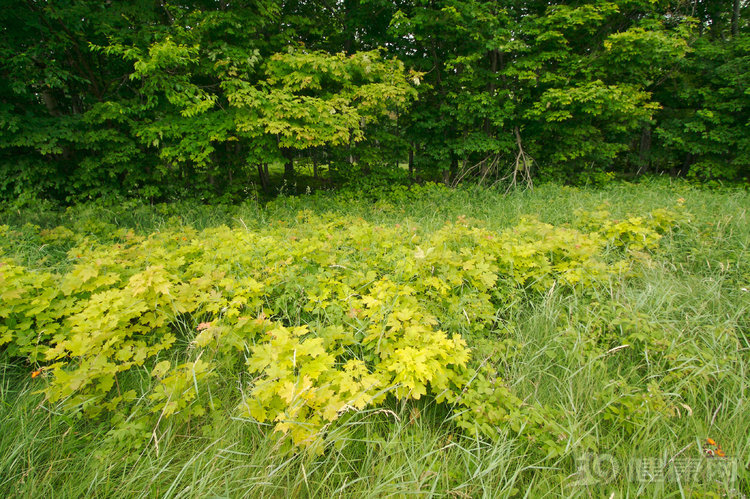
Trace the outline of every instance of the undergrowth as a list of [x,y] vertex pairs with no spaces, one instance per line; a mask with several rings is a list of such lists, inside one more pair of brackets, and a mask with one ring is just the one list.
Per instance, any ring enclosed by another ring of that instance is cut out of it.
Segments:
[[[549,186],[504,197],[488,189],[449,190],[438,186],[395,187],[375,202],[346,193],[280,198],[270,204],[214,207],[182,205],[103,207],[81,206],[62,211],[5,213],[0,220],[0,349],[0,490],[17,495],[271,496],[286,495],[376,496],[413,494],[458,496],[577,495],[737,496],[748,491],[750,444],[746,430],[750,268],[747,192],[699,190],[685,185],[614,185],[602,190]],[[732,477],[701,473],[697,480],[677,480],[673,467],[689,458],[706,468],[717,460],[735,466]],[[666,480],[643,480],[630,465],[646,458],[662,463]],[[726,456],[708,458],[707,438]],[[618,463],[618,470],[590,469],[595,465]]]

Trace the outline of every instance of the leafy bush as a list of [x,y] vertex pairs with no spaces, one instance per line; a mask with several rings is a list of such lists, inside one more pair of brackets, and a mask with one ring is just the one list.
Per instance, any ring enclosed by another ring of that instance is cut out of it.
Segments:
[[[555,422],[554,408],[524,403],[503,380],[499,368],[471,353],[471,338],[500,334],[509,318],[506,311],[541,298],[552,289],[584,295],[631,270],[635,252],[653,250],[661,236],[684,217],[681,210],[661,210],[615,222],[603,211],[581,215],[580,229],[542,223],[530,217],[499,233],[474,225],[463,216],[432,233],[410,225],[381,226],[350,216],[318,215],[301,210],[291,222],[280,220],[258,230],[222,226],[199,231],[189,227],[165,229],[143,237],[127,230],[111,231],[109,238],[96,239],[80,232],[97,232],[95,227],[27,229],[48,244],[67,249],[67,260],[55,269],[34,272],[8,256],[0,260],[0,344],[7,354],[39,365],[50,377],[44,392],[48,402],[90,418],[110,418],[113,437],[143,442],[151,436],[146,429],[167,417],[198,422],[219,404],[211,395],[230,380],[238,381],[237,414],[272,426],[292,448],[324,449],[328,433],[362,410],[425,397],[444,405],[459,428],[491,438],[510,430],[535,443],[544,455],[561,455],[567,435]],[[435,188],[414,186],[413,192],[429,194]],[[607,332],[593,341],[607,347]],[[642,338],[646,345],[659,345],[657,339]],[[638,403],[642,394],[634,393],[629,406]],[[616,419],[619,409],[614,405],[607,414]]]

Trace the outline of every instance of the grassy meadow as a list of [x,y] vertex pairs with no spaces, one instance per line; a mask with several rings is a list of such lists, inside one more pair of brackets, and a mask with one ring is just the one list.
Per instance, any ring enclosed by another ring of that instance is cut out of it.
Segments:
[[[580,188],[547,184],[506,195],[488,188],[398,187],[279,197],[265,204],[252,201],[236,206],[106,204],[8,211],[0,214],[0,327],[0,456],[0,495],[27,497],[639,497],[742,497],[750,493],[750,195],[746,190],[697,188],[686,183],[661,181]],[[333,387],[352,358],[368,372],[357,378],[357,401],[329,408],[336,395],[298,391],[298,384],[330,378]],[[293,350],[292,368],[275,375],[273,361],[255,362],[264,347]],[[410,331],[419,337],[424,372],[397,357],[407,351]],[[304,379],[300,370],[330,354],[330,362]],[[147,311],[140,302],[119,301],[127,290],[156,304]],[[109,350],[113,376],[92,367]],[[327,351],[302,357],[303,347],[321,344]],[[287,328],[300,338],[291,347],[281,343]],[[643,463],[651,463],[655,480],[644,479]],[[80,337],[98,341],[94,347],[74,344]],[[45,307],[23,309],[35,300],[50,300]],[[680,466],[696,466],[693,475],[675,470]],[[133,284],[151,271],[141,290]],[[384,337],[397,346],[384,351]],[[243,409],[256,401],[269,407]],[[364,386],[371,374],[376,391]],[[290,385],[273,385],[286,375]]]

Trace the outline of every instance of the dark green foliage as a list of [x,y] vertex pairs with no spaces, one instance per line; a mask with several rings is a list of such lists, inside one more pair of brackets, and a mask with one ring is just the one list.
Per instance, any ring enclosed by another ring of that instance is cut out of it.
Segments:
[[[384,59],[379,51],[334,54],[304,49],[307,33],[299,33],[296,26],[285,24],[283,14],[291,6],[261,0],[234,3],[194,2],[174,5],[157,2],[100,3],[76,1],[54,6],[37,2],[14,2],[0,13],[3,30],[0,94],[0,199],[34,196],[73,201],[86,197],[135,196],[157,199],[181,197],[211,198],[244,196],[255,181],[255,171],[263,172],[259,183],[268,188],[268,163],[294,161],[294,151],[323,146],[350,146],[365,138],[365,127],[377,129],[379,120],[392,120],[412,95],[401,62]],[[318,26],[306,26],[314,39]]]
[[627,0],[565,2],[421,0],[317,2],[260,0],[224,1],[187,0],[175,3],[141,0],[118,2],[8,0],[0,15],[0,199],[22,204],[35,197],[70,203],[88,198],[142,197],[154,201],[188,197],[209,201],[241,199],[262,190],[271,194],[282,170],[290,188],[300,187],[300,168],[309,168],[317,184],[409,166],[409,177],[455,184],[463,180],[555,178],[570,182],[602,182],[614,174],[673,173],[704,181],[742,181],[750,168],[748,93],[750,47],[746,2],[699,2]]
[[671,162],[670,166],[693,178],[704,181],[729,181],[741,179],[747,182],[750,174],[750,96],[748,89],[750,78],[750,35],[746,33],[727,40],[711,40],[703,38],[695,42],[694,53],[684,62],[684,70],[670,85],[674,93],[669,107],[665,109],[657,134],[662,141],[666,162]]

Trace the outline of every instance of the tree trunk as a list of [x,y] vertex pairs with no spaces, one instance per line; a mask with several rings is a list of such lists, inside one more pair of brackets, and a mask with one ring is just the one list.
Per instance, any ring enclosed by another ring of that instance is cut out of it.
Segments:
[[639,149],[638,170],[636,175],[650,172],[650,154],[652,134],[650,125],[644,123],[642,130]]
[[414,177],[414,145],[413,141],[410,145],[408,159],[408,166],[409,176],[412,180]]
[[56,99],[52,93],[52,91],[48,89],[44,89],[41,93],[42,99],[50,115],[54,117],[58,117],[62,114],[59,110],[58,104]]
[[[351,1],[344,0],[341,4],[343,8],[342,19],[342,33],[344,36],[344,41],[343,45],[344,51],[347,55],[353,54],[356,50],[355,43],[356,45],[355,35],[351,25],[352,25],[352,12],[353,6]],[[360,2],[356,2],[355,5],[359,3]]]
[[261,163],[258,163],[257,166],[258,177],[260,185],[263,190],[266,190],[265,180],[263,174],[263,168]]
[[261,187],[264,191],[268,191],[270,186],[269,183],[268,170],[267,164],[263,163],[259,163],[257,166],[258,174]]
[[287,147],[281,147],[280,150],[282,157],[286,160],[284,164],[284,168],[283,179],[288,182],[291,182],[294,178],[295,174],[294,165],[294,154],[292,149]]
[[293,180],[295,174],[293,158],[289,157],[291,158],[287,158],[287,162],[284,165],[284,179],[288,180],[289,181]]
[[347,145],[348,159],[350,166],[353,166],[354,162],[354,157],[352,151],[353,144],[352,143],[353,129],[349,129],[349,140]]
[[258,177],[260,185],[262,190],[266,190],[265,180],[263,174],[263,168],[261,163],[258,163],[257,166]]
[[682,176],[686,175],[694,161],[694,157],[692,153],[688,153],[678,173],[681,177]]
[[739,30],[740,10],[741,4],[740,0],[733,0],[733,9],[731,21],[731,32],[733,37],[737,37]]
[[[490,78],[487,89],[489,94],[490,98],[494,97],[496,87],[495,76],[497,71],[498,61],[498,51],[493,49],[490,53]],[[491,136],[490,129],[490,125],[489,118],[485,117],[483,125],[484,131],[487,136]]]

